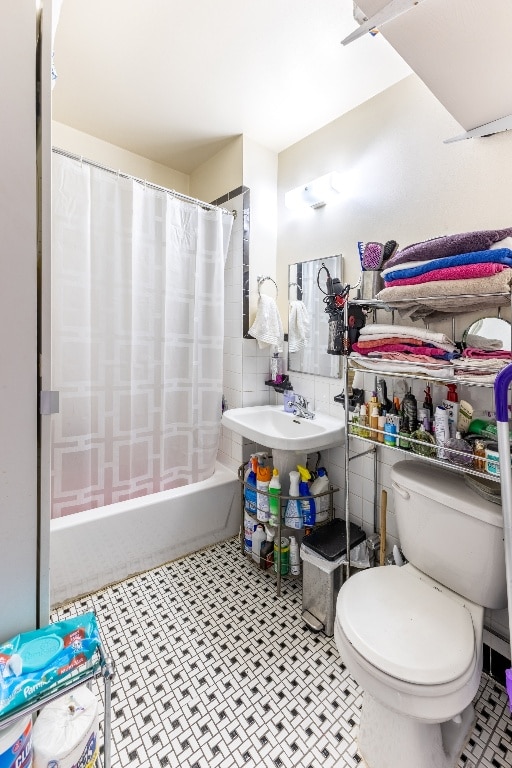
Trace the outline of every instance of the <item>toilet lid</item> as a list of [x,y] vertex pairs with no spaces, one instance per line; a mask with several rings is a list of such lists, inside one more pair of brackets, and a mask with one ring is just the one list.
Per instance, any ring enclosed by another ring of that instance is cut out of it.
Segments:
[[406,567],[388,566],[365,570],[348,579],[342,587],[338,596],[336,618],[347,638],[357,651],[374,666],[389,675],[407,682],[431,685],[447,683],[462,676],[473,662],[475,645],[472,617],[464,606],[413,574]]

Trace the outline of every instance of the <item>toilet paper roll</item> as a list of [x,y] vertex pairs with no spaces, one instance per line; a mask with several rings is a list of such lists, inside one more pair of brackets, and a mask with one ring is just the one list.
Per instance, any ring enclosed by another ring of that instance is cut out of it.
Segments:
[[93,768],[99,751],[99,733],[98,702],[95,695],[84,685],[45,706],[33,726],[33,768],[45,768],[49,765],[57,765],[61,768],[71,768],[78,765],[82,768]]

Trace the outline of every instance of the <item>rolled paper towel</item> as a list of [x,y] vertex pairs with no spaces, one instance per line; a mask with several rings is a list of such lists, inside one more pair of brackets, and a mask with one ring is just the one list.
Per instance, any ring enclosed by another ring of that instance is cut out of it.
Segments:
[[99,734],[98,702],[95,695],[84,685],[46,705],[38,717],[33,728],[33,768],[46,768],[50,765],[57,765],[61,768],[71,768],[78,765],[82,768],[93,768],[99,753]]

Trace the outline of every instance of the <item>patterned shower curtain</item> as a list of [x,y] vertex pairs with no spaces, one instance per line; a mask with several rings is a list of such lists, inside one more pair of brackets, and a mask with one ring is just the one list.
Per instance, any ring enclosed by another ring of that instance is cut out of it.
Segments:
[[52,416],[52,517],[59,517],[199,481],[213,474],[220,431],[224,321],[224,266],[233,217],[177,198],[170,193],[53,152],[52,205],[52,389],[60,392],[60,413]]

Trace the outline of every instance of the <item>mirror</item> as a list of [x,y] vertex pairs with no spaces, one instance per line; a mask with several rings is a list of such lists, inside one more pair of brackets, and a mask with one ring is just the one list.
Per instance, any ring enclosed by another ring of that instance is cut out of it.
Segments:
[[487,351],[511,351],[512,345],[512,330],[511,325],[508,321],[495,317],[485,317],[474,322],[464,331],[462,339],[462,345],[464,349],[468,348],[475,348]]
[[[288,362],[288,370],[298,372],[338,378],[340,374],[341,356],[327,354],[328,330],[328,315],[325,311],[324,296],[317,283],[317,275],[323,264],[328,268],[331,278],[338,277],[343,283],[342,255],[335,255],[325,258],[321,258],[289,265],[288,278],[289,317],[288,329],[289,333]],[[320,284],[325,291],[325,271],[322,271]],[[293,346],[297,351],[290,351]]]

